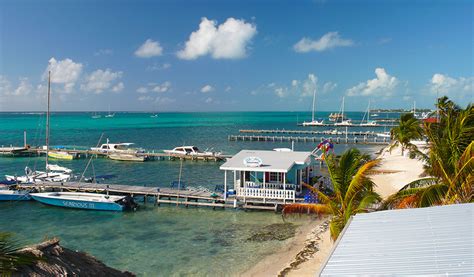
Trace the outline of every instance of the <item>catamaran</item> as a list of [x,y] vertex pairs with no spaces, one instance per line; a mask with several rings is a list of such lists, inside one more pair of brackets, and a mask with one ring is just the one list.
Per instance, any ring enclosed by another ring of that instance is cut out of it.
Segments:
[[324,125],[324,121],[323,119],[317,120],[315,120],[315,104],[316,92],[316,88],[314,88],[313,98],[312,105],[312,119],[310,122],[306,122],[306,121],[301,124],[304,126],[322,126]]
[[352,124],[351,119],[346,119],[344,116],[344,111],[345,97],[342,98],[341,115],[340,113],[341,122],[337,122],[333,125],[338,126],[353,126],[353,122]]
[[114,196],[106,194],[89,193],[79,192],[49,192],[47,193],[32,193],[30,194],[33,199],[44,204],[61,207],[69,208],[93,210],[114,211],[123,211],[129,209],[136,209],[138,206],[132,198],[127,196]]
[[[370,99],[368,105],[366,112],[364,115],[362,120],[360,124],[361,127],[374,127],[379,126],[375,120],[370,120]],[[366,122],[363,121],[366,119]],[[367,120],[366,118],[367,116]]]
[[68,181],[71,177],[71,170],[67,168],[52,164],[49,164],[50,150],[49,151],[50,128],[50,102],[51,86],[50,82],[51,76],[51,72],[49,72],[48,79],[48,91],[47,102],[46,125],[46,146],[45,171],[33,171],[28,167],[25,168],[25,175],[21,176],[5,175],[6,179],[10,181],[14,181],[18,183],[31,183],[43,181],[54,182],[64,182]]

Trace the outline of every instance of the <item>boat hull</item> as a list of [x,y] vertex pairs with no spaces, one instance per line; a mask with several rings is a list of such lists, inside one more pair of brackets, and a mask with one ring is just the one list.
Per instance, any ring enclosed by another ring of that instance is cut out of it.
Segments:
[[66,199],[47,197],[36,194],[32,194],[31,197],[35,200],[44,204],[54,206],[67,208],[82,209],[92,210],[109,211],[123,211],[124,207],[121,205],[114,202],[99,202],[83,200]]
[[140,156],[129,154],[109,154],[109,158],[113,160],[122,161],[140,162],[144,162],[146,160],[146,156]]
[[8,193],[6,193],[0,192],[0,201],[28,201],[32,199],[28,192],[20,192],[8,191]]
[[70,160],[72,160],[76,157],[73,155],[68,153],[50,152],[49,151],[48,156],[55,159]]

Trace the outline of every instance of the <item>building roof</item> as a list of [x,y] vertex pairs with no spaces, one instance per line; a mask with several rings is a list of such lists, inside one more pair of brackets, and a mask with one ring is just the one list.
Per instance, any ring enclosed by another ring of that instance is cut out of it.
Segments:
[[474,276],[474,204],[470,203],[425,208],[394,210],[355,215],[341,234],[327,262],[320,271],[320,276],[334,276],[381,275],[402,276],[413,275]]
[[[285,151],[251,150],[242,150],[224,163],[220,168],[222,170],[256,171],[259,172],[276,172],[287,173],[295,164],[298,165],[309,164],[311,161],[311,152],[299,152],[293,151],[289,152]],[[256,157],[261,159],[262,163],[259,167],[252,167],[244,165],[244,159],[251,157]]]

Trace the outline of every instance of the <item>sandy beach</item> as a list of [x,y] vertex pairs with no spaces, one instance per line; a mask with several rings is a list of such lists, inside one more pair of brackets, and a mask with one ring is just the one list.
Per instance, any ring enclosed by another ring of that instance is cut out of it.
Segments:
[[294,237],[290,239],[279,251],[266,257],[253,267],[238,275],[243,277],[272,276],[314,276],[319,268],[319,266],[324,260],[331,249],[332,245],[329,234],[328,223],[328,218],[308,220],[307,224],[304,224],[297,229]]
[[[408,151],[405,151],[405,155],[401,156],[401,147],[397,147],[389,151],[389,147],[385,147],[382,151],[378,158],[381,160],[380,164],[377,168],[378,173],[371,176],[372,179],[376,185],[375,191],[385,198],[392,194],[397,192],[408,183],[420,178],[420,176],[423,172],[423,163],[418,159],[410,159],[408,156]],[[419,147],[422,152],[423,150],[420,145]]]
[[[296,277],[315,276],[331,251],[333,246],[327,226],[329,218],[325,218],[320,220],[311,221],[298,228],[297,233],[280,251],[266,257],[253,267],[239,275],[248,277],[265,276],[292,276]],[[376,185],[376,191],[384,198],[396,192],[408,183],[420,178],[420,176],[423,172],[423,162],[417,159],[410,159],[407,151],[401,156],[401,148],[397,147],[389,151],[389,146],[383,149],[378,157],[381,161],[376,173],[370,176]],[[423,151],[421,144],[418,148]]]

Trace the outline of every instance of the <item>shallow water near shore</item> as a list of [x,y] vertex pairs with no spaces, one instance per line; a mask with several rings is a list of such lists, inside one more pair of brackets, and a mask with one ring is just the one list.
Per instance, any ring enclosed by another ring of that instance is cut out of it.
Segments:
[[[271,212],[251,212],[203,208],[186,208],[164,205],[157,207],[150,205],[142,206],[137,212],[115,213],[65,209],[45,206],[34,202],[0,203],[0,230],[14,232],[27,243],[35,243],[46,237],[59,236],[64,246],[90,253],[112,267],[133,272],[141,276],[181,276],[185,275],[202,276],[229,276],[245,270],[255,264],[263,257],[278,250],[286,242],[274,240],[258,242],[246,240],[263,227],[276,223],[284,223],[281,215]],[[203,149],[210,148],[232,155],[243,149],[271,149],[279,147],[292,147],[288,142],[229,142],[226,136],[238,134],[240,129],[309,129],[296,126],[296,122],[311,118],[309,113],[273,112],[256,113],[164,113],[155,118],[146,113],[117,113],[114,118],[91,119],[91,113],[53,113],[51,120],[51,144],[73,147],[94,147],[103,132],[103,144],[108,137],[113,142],[135,142],[137,146],[155,150],[168,149],[181,145],[195,145]],[[153,161],[142,163],[126,163],[99,158],[93,160],[95,175],[113,174],[118,177],[106,181],[113,183],[168,187],[171,181],[177,180],[179,172],[179,161]],[[23,130],[27,131],[29,145],[44,145],[44,115],[17,113],[0,113],[0,145],[23,145]],[[221,163],[185,161],[183,165],[182,178],[190,186],[207,188],[213,191],[215,184],[223,184],[223,173],[218,169]],[[44,168],[44,157],[0,157],[0,176],[7,174],[23,174],[24,166]],[[87,159],[53,162],[73,169],[76,175],[80,175],[85,167]],[[295,150],[310,151],[315,147],[315,143],[295,143]],[[357,146],[366,152],[373,153],[382,146]],[[351,147],[347,145],[336,145],[335,152],[339,153]],[[364,113],[351,113],[352,119],[361,119]],[[327,113],[320,113],[320,117],[327,117]],[[383,131],[383,127],[369,130]],[[85,175],[93,174],[90,169]]]

